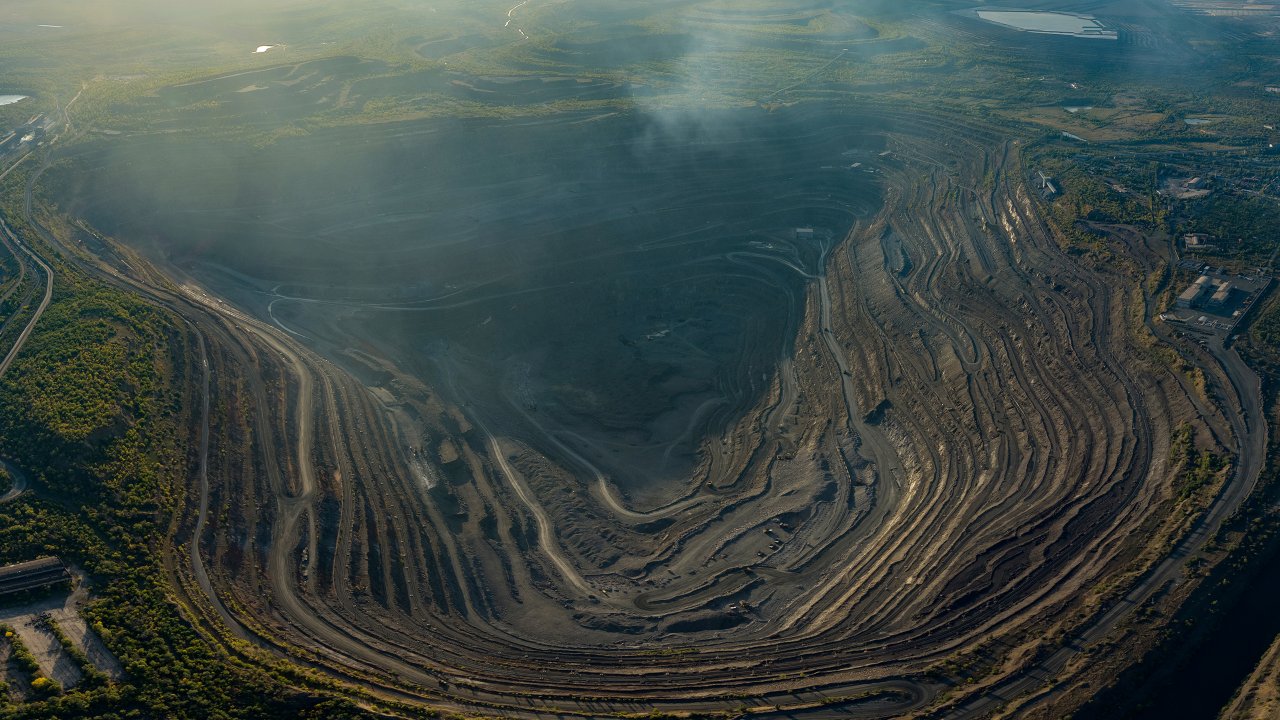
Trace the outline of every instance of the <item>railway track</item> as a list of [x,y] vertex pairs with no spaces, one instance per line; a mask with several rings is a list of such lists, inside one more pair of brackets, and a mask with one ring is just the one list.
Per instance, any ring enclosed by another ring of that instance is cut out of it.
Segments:
[[35,253],[18,239],[4,222],[0,219],[0,230],[12,244],[20,249],[44,274],[44,291],[39,303],[26,323],[15,339],[14,343],[0,362],[0,377],[5,374],[36,326],[41,316],[47,308],[52,298],[54,279],[53,270]]

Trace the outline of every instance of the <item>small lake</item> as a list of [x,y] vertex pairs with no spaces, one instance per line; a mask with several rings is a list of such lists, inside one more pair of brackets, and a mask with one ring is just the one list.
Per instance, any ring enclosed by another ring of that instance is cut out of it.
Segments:
[[979,18],[988,22],[1030,32],[1044,33],[1096,38],[1116,39],[1117,35],[1090,16],[1061,12],[1010,10],[992,10],[980,9],[975,11]]
[[19,95],[0,95],[0,106],[11,105],[27,98],[29,96]]

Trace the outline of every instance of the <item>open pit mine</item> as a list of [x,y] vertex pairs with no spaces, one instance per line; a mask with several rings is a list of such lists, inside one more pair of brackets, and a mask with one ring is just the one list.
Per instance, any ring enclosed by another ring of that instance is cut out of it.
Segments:
[[[859,3],[862,20],[842,3],[464,3],[434,17],[421,6],[289,16],[213,59],[135,77],[132,58],[116,59],[112,75],[47,86],[84,92],[28,97],[0,156],[5,319],[0,398],[42,396],[72,372],[101,393],[152,398],[65,412],[50,401],[31,422],[88,427],[65,446],[89,454],[103,437],[150,438],[63,473],[32,465],[31,431],[0,418],[4,479],[0,513],[35,526],[84,501],[66,478],[113,490],[64,537],[97,538],[76,556],[43,557],[63,539],[39,539],[40,558],[0,531],[5,562],[35,562],[72,586],[88,626],[114,655],[98,698],[167,716],[145,693],[114,693],[179,646],[263,684],[262,696],[308,709],[333,698],[378,716],[545,718],[1092,718],[1147,701],[1153,662],[1171,642],[1213,643],[1210,615],[1240,558],[1277,524],[1262,494],[1269,414],[1249,323],[1268,311],[1265,253],[1220,231],[1265,195],[1275,128],[1225,114],[1274,88],[1231,81],[1231,103],[1202,103],[1211,91],[1145,57],[1198,63],[1200,16],[1168,19],[1163,1],[1132,1],[981,12],[951,3]],[[119,587],[152,589],[137,633],[105,609]],[[1277,650],[1236,705],[1266,702]],[[161,478],[132,492],[136,467]],[[1222,671],[1227,695],[1248,667]],[[71,364],[91,340],[96,364]]]
[[[627,132],[652,160],[631,172],[670,180],[671,186],[643,184],[602,212],[616,179],[571,199],[575,187],[543,186],[582,210],[580,224],[553,239],[576,253],[540,259],[509,238],[443,256],[453,284],[445,285],[411,252],[377,273],[422,276],[412,298],[335,281],[329,261],[270,256],[252,277],[197,250],[151,256],[116,246],[102,275],[175,311],[186,320],[199,398],[199,492],[179,539],[189,550],[188,591],[211,623],[224,624],[234,636],[404,703],[526,717],[736,710],[875,716],[978,714],[1069,665],[1080,650],[1047,637],[1100,638],[1124,617],[1110,608],[1140,606],[1178,571],[1155,562],[1182,527],[1158,513],[1170,483],[1169,443],[1187,429],[1230,448],[1250,434],[1240,415],[1210,406],[1179,372],[1153,371],[1132,329],[1150,321],[1149,299],[1100,264],[1087,265],[1060,249],[1019,166],[1019,143],[988,127],[887,110],[796,136],[806,118],[781,114],[785,132],[753,138],[741,127],[703,157],[675,151],[645,132]],[[796,154],[842,158],[875,173],[833,172],[791,187],[779,178]],[[1247,373],[1224,361],[1222,406],[1252,412]],[[516,190],[497,206],[526,239],[549,220],[530,213]],[[983,669],[960,694],[940,678],[962,663]],[[686,208],[724,205],[709,223],[685,221]],[[1132,577],[1122,606],[1106,593],[1116,576]],[[539,129],[542,148],[576,129]],[[1134,257],[1148,264],[1159,250],[1135,240]],[[203,215],[182,214],[196,246]],[[784,168],[742,175],[743,154],[756,166]],[[785,189],[761,207],[764,187]],[[497,142],[525,129],[493,129]],[[1218,500],[1223,514],[1243,489]],[[330,252],[356,257],[336,239]],[[475,197],[456,200],[465,215]]]

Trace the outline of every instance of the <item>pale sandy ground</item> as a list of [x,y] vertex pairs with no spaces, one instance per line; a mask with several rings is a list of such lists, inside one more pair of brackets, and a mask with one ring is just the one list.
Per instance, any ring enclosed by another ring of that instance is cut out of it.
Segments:
[[53,621],[89,659],[92,664],[113,679],[118,679],[124,674],[120,663],[106,648],[99,637],[87,625],[77,610],[88,597],[83,584],[78,582],[76,590],[66,596],[55,596],[22,605],[0,608],[0,622],[12,626],[24,644],[36,658],[43,673],[56,680],[66,688],[74,687],[83,679],[78,667],[51,632],[41,627],[40,616],[47,612]]
[[1278,636],[1253,672],[1237,692],[1236,695],[1220,715],[1221,720],[1269,720],[1280,719],[1280,636]]
[[13,701],[20,701],[24,700],[26,696],[13,674],[10,673],[9,661],[11,654],[11,650],[8,644],[0,644],[0,681],[8,683],[9,687],[6,698],[4,693],[0,693],[0,701],[7,699]]
[[82,674],[64,650],[54,635],[46,630],[36,626],[38,615],[29,614],[7,619],[6,622],[14,628],[25,646],[35,657],[43,673],[57,681],[65,688],[73,688],[83,680]]

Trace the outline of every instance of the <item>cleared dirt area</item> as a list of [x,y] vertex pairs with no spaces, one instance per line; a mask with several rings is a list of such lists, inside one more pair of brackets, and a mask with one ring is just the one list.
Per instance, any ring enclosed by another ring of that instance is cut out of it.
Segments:
[[73,688],[81,682],[83,675],[52,632],[40,626],[40,617],[31,615],[23,615],[4,620],[14,629],[24,645],[32,654],[38,663],[43,674],[55,680],[64,688]]
[[84,652],[90,663],[112,680],[118,680],[123,676],[124,672],[119,660],[106,648],[101,639],[78,613],[63,608],[50,613],[51,619],[69,638],[75,646]]
[[[123,676],[123,670],[118,660],[106,648],[99,637],[86,623],[79,613],[79,608],[88,597],[82,587],[69,594],[55,595],[19,605],[0,605],[0,622],[13,628],[21,642],[34,655],[42,674],[55,680],[67,689],[74,688],[84,680],[84,673],[76,661],[63,646],[54,631],[55,627],[67,636],[73,646],[85,654],[91,664],[110,679],[117,680]],[[28,694],[25,688],[31,678],[8,662],[10,689],[24,696]],[[10,648],[6,647],[3,652],[8,656]]]
[[20,701],[26,698],[23,689],[17,681],[20,672],[17,667],[13,665],[11,658],[12,654],[12,647],[7,643],[0,642],[0,678],[7,686],[6,699]]

